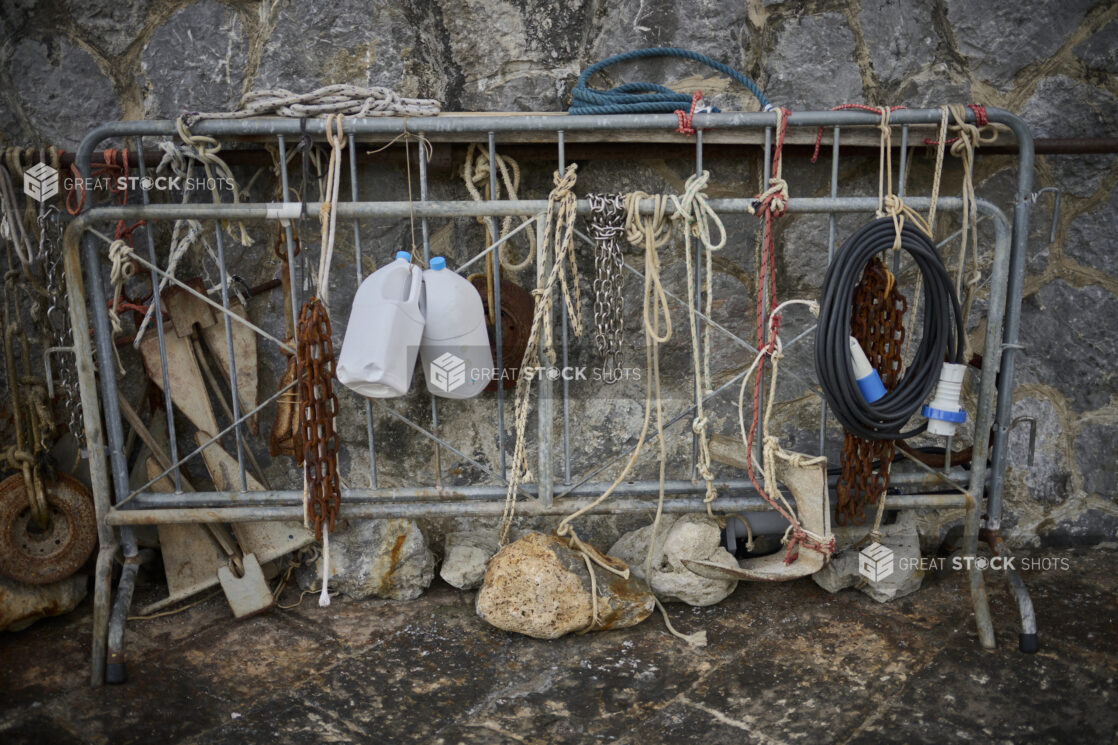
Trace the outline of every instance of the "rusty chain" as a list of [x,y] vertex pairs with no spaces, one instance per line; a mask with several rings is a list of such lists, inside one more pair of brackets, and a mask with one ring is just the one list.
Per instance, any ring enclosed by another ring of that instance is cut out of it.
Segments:
[[316,538],[321,541],[323,523],[332,533],[341,502],[337,462],[338,440],[334,425],[338,409],[337,398],[332,389],[335,363],[330,322],[326,309],[317,297],[311,297],[304,304],[300,312],[297,331],[297,367],[300,421],[306,484],[306,523],[313,527]]
[[[863,347],[870,363],[879,374],[886,389],[891,391],[900,379],[902,371],[902,348],[905,337],[903,318],[907,308],[907,300],[900,292],[894,277],[880,258],[875,258],[866,265],[861,280],[855,289],[851,319],[851,333]],[[868,440],[846,433],[844,439],[841,461],[842,470],[837,487],[836,519],[839,525],[862,525],[865,521],[865,507],[876,503],[889,487],[891,466],[897,443],[893,440]],[[879,464],[875,471],[874,461]]]

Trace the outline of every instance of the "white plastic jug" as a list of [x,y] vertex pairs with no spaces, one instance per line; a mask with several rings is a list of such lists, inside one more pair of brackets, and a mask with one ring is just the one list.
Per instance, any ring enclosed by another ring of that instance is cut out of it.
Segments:
[[337,378],[344,385],[364,396],[376,398],[389,398],[405,395],[409,389],[424,328],[423,272],[412,264],[409,252],[399,251],[394,261],[380,268],[362,282],[354,298],[337,366]]
[[466,279],[447,269],[444,257],[433,257],[429,269],[423,272],[427,306],[426,319],[420,350],[428,391],[437,396],[459,399],[471,398],[479,394],[492,379],[494,368],[481,297],[473,285]]

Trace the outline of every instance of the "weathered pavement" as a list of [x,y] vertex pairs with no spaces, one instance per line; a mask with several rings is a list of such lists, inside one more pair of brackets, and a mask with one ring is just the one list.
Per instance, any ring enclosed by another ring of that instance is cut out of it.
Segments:
[[438,583],[417,602],[348,602],[338,597],[324,610],[308,595],[301,607],[235,623],[219,597],[177,615],[129,623],[128,685],[88,688],[89,601],[69,617],[41,622],[25,632],[0,635],[0,742],[10,745],[29,743],[418,743],[620,743],[876,743],[881,742],[1118,743],[1118,574],[1114,570],[1118,554],[1094,550],[1071,554],[1071,571],[1024,573],[1038,609],[1042,651],[1030,657],[1017,652],[1015,610],[998,574],[987,572],[1000,648],[991,654],[977,646],[963,573],[946,571],[928,577],[921,592],[886,606],[851,590],[832,597],[807,580],[781,585],[743,584],[720,606],[700,609],[669,605],[674,622],[684,630],[708,629],[711,645],[695,652],[666,634],[658,614],[635,628],[545,642],[510,635],[484,625],[473,613],[473,596]]

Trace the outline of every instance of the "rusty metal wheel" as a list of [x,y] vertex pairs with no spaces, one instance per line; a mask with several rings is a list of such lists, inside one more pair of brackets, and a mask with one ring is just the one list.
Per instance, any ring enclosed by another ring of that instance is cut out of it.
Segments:
[[97,523],[91,496],[82,483],[64,474],[56,483],[46,485],[46,495],[51,521],[45,530],[36,530],[32,524],[26,485],[22,475],[16,474],[0,483],[0,573],[19,582],[36,585],[56,582],[72,575],[88,560],[97,542]]
[[[511,281],[502,279],[500,283],[501,303],[500,315],[502,326],[502,368],[506,371],[505,390],[509,390],[515,385],[532,325],[534,313],[534,300],[531,293]],[[468,278],[478,291],[482,298],[484,308],[488,318],[488,304],[486,278],[484,274],[474,274]],[[495,335],[493,326],[487,326],[491,348],[495,352]],[[483,391],[488,392],[496,392],[497,388],[496,380],[492,380]]]

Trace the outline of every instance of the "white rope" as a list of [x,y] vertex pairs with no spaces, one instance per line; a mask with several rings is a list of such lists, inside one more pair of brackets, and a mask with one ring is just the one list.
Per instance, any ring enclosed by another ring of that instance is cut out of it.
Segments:
[[[482,148],[476,143],[471,143],[468,148],[465,163],[462,170],[462,177],[468,192],[474,200],[480,202],[486,199],[501,200],[501,184],[503,183],[506,200],[517,200],[521,176],[518,163],[510,157],[496,154],[495,161],[499,178],[497,182],[497,190],[495,194],[489,194],[490,175],[490,164],[488,151]],[[536,244],[534,233],[528,232],[529,248],[524,257],[517,263],[507,256],[507,243],[502,245],[498,251],[498,255],[502,269],[511,272],[519,271],[528,267],[535,258]],[[485,226],[488,244],[509,234],[513,230],[514,216],[507,216],[501,221],[499,237],[490,235],[489,219],[478,216],[477,221]],[[521,224],[529,223],[533,218],[528,217],[520,217]],[[487,192],[483,197],[482,188]]]
[[402,97],[387,87],[364,87],[348,84],[335,84],[300,94],[283,89],[269,89],[249,92],[243,96],[236,111],[228,112],[192,113],[188,115],[188,125],[203,119],[237,119],[270,115],[298,118],[318,117],[339,114],[356,117],[411,116],[434,116],[441,112],[441,104],[438,100]]
[[343,133],[343,114],[330,114],[327,118],[326,135],[331,147],[330,157],[327,168],[326,197],[320,208],[321,238],[321,246],[318,275],[317,294],[327,312],[329,312],[328,294],[329,290],[328,282],[334,248],[337,219],[337,206],[341,177],[342,153],[346,145],[346,139]]
[[[581,298],[579,290],[577,267],[573,246],[576,200],[573,190],[576,180],[577,164],[570,164],[563,175],[555,171],[554,178],[555,187],[549,195],[543,239],[539,248],[539,268],[537,274],[537,288],[533,290],[534,302],[533,322],[525,348],[515,392],[514,410],[515,444],[501,524],[499,543],[503,546],[507,540],[515,512],[517,490],[522,477],[527,475],[526,432],[532,376],[526,372],[538,362],[541,344],[549,364],[554,364],[556,356],[552,338],[553,332],[551,318],[554,285],[559,282],[563,301],[567,307],[573,333],[578,337],[581,333]],[[549,257],[549,247],[554,249],[554,256],[545,280],[543,272]],[[569,266],[570,279],[565,270]]]
[[[696,405],[696,415],[692,423],[692,430],[697,435],[698,447],[696,467],[705,484],[705,502],[708,514],[713,517],[712,504],[718,494],[714,487],[709,444],[709,422],[705,413],[703,399],[712,390],[710,369],[711,327],[705,324],[702,346],[700,344],[696,309],[694,268],[691,252],[692,237],[698,238],[704,249],[706,269],[703,288],[706,318],[711,318],[713,307],[712,276],[713,272],[712,254],[725,246],[727,237],[723,223],[708,203],[704,190],[711,176],[707,170],[700,175],[692,175],[686,183],[684,194],[679,197],[671,196],[675,209],[672,219],[678,223],[684,236],[684,250],[687,273],[688,306]],[[720,236],[717,242],[711,239],[710,221],[714,222]]]

